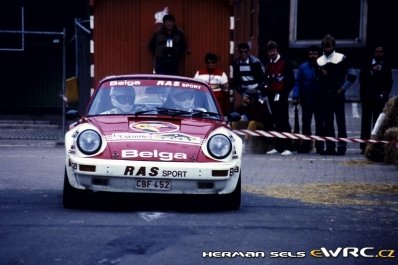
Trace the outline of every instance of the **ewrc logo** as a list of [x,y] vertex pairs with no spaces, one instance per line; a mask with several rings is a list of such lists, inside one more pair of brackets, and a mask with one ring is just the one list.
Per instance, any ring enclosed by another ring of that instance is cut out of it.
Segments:
[[351,257],[376,258],[395,258],[395,250],[381,250],[377,251],[372,247],[365,247],[361,248],[353,247],[339,247],[334,250],[330,250],[323,247],[322,248],[313,250],[310,251],[310,255],[317,258],[333,258],[342,257],[346,258]]

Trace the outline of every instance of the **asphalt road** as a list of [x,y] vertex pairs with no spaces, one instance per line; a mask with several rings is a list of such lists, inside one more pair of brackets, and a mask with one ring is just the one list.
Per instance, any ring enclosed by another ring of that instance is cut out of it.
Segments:
[[[243,203],[240,211],[209,211],[202,207],[193,207],[198,201],[163,198],[159,201],[147,201],[143,198],[138,199],[127,196],[106,196],[95,194],[86,208],[78,210],[67,210],[62,207],[62,188],[64,159],[63,148],[43,145],[1,146],[0,151],[0,254],[1,264],[130,264],[318,264],[397,264],[398,243],[397,196],[392,194],[351,194],[351,198],[358,195],[366,200],[358,203],[311,201],[302,200],[310,189],[303,188],[310,184],[326,184],[318,179],[334,179],[334,185],[343,183],[350,184],[352,179],[362,174],[361,167],[343,162],[362,160],[355,149],[341,161],[332,161],[338,158],[318,156],[314,154],[287,157],[246,154],[244,158],[243,181]],[[369,171],[383,171],[383,178],[373,185],[397,181],[396,168],[379,164],[363,165]],[[311,164],[324,172],[311,181],[306,173],[306,163]],[[283,193],[292,192],[291,185],[302,191],[301,195],[284,198]],[[338,178],[341,168],[349,169],[346,177]],[[285,192],[275,192],[280,186],[285,187]],[[379,201],[375,204],[367,204],[368,201]],[[293,182],[286,184],[289,177]],[[286,171],[287,165],[292,169]]]

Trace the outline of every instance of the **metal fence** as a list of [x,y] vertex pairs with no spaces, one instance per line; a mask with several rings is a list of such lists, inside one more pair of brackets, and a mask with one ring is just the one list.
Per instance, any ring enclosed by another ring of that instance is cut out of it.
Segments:
[[3,66],[0,75],[2,82],[0,87],[2,94],[0,98],[0,107],[3,112],[39,112],[43,110],[53,111],[62,110],[62,100],[60,96],[64,89],[65,72],[66,68],[65,63],[65,31],[57,32],[23,31],[0,30],[0,43],[3,37],[8,39],[11,34],[23,36],[23,45],[16,49],[10,49],[4,48],[0,50],[0,60]]

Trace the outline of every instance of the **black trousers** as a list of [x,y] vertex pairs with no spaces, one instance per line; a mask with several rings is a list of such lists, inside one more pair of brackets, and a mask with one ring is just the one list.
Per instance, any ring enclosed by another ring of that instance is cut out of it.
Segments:
[[[322,126],[323,116],[319,98],[312,97],[310,98],[304,98],[300,99],[302,110],[302,126],[301,130],[302,134],[307,136],[312,134],[311,128],[312,122],[313,117],[315,121],[315,135],[319,136],[322,135]],[[312,145],[311,146],[312,140],[304,140],[302,143],[303,152],[307,152],[311,151]],[[324,150],[324,141],[316,141],[315,144],[316,152],[320,152]]]
[[175,57],[163,57],[159,58],[156,58],[155,61],[155,73],[157,74],[174,75],[178,75],[179,73],[179,59]]
[[[324,105],[324,136],[336,137],[334,125],[334,118],[336,118],[337,131],[338,133],[338,138],[346,138],[347,136],[346,128],[345,111],[345,97],[344,93],[340,94],[335,94],[325,98],[326,100],[323,101]],[[343,141],[337,141],[337,152],[345,153],[347,147],[347,143]],[[336,151],[336,141],[330,141],[326,141],[326,151]]]
[[[275,100],[275,94],[270,94],[268,98],[272,114],[273,125],[275,131],[280,132],[287,132],[292,133],[291,127],[289,121],[289,103],[287,97],[280,95],[279,100]],[[288,150],[292,151],[293,146],[292,145],[292,139],[286,139],[276,138],[274,143],[275,147],[278,152],[283,152],[284,150]]]

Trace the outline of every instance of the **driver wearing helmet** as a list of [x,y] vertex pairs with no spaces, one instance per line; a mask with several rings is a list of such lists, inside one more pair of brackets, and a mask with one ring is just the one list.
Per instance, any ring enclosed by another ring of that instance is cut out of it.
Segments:
[[135,92],[133,87],[112,87],[110,91],[111,102],[114,108],[110,109],[102,114],[120,114],[131,113],[133,109],[135,98]]
[[194,95],[195,91],[189,89],[185,89],[173,88],[175,89],[171,89],[169,96],[171,102],[174,108],[188,111],[192,111],[194,108],[194,102],[195,98]]

